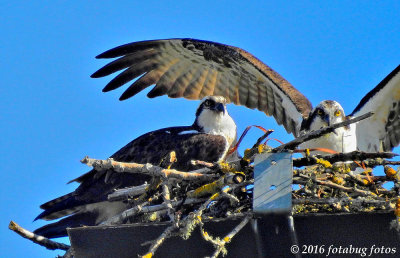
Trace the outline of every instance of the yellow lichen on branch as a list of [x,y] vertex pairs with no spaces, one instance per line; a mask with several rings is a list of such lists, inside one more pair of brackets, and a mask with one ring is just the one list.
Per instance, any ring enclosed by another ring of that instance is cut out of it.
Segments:
[[86,157],[80,161],[90,166],[99,171],[103,170],[112,169],[116,172],[135,173],[145,174],[151,176],[170,178],[173,178],[183,180],[187,180],[208,181],[214,179],[215,175],[197,173],[193,172],[184,172],[173,169],[165,169],[148,163],[146,164],[133,163],[119,162],[112,159],[102,160],[98,160]]

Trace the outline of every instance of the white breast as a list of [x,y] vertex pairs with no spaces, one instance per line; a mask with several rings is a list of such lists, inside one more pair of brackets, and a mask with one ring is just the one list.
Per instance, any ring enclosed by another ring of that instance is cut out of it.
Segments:
[[236,125],[232,118],[231,118],[227,112],[223,113],[217,113],[206,110],[199,115],[198,120],[198,124],[203,128],[203,132],[216,135],[220,135],[224,136],[227,140],[230,146],[236,138]]
[[[341,128],[335,129],[335,133],[330,133],[322,136],[316,139],[311,140],[303,143],[299,147],[303,149],[308,148],[324,148],[333,150],[337,152],[349,152],[357,150],[356,126],[355,124],[351,124],[349,129]],[[325,152],[315,151],[311,154],[328,154]]]

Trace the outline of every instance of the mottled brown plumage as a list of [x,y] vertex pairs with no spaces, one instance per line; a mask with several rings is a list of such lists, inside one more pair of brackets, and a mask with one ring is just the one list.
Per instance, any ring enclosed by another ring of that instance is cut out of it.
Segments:
[[[184,97],[190,99],[199,99],[205,96],[218,95],[224,96],[227,101],[253,109],[257,108],[266,114],[274,117],[278,124],[283,124],[288,133],[292,133],[296,136],[306,133],[317,116],[308,117],[313,114],[312,106],[307,98],[276,72],[251,54],[242,49],[235,47],[213,42],[193,39],[168,39],[136,42],[120,46],[100,54],[97,58],[118,58],[97,71],[91,76],[96,78],[108,75],[126,68],[105,87],[104,92],[117,88],[141,75],[121,96],[121,100],[129,98],[147,87],[155,84],[154,88],[148,93],[149,98],[164,95],[171,97]],[[327,146],[337,150],[337,141],[364,151],[389,151],[400,143],[400,66],[398,66],[379,84],[364,97],[350,116],[362,115],[369,112],[375,112],[372,117],[359,123],[355,129],[347,135],[335,137],[325,142]],[[301,122],[303,127],[300,133]]]
[[167,40],[156,40],[131,43],[115,48],[100,54],[97,58],[119,58],[100,69],[91,76],[96,78],[105,76],[127,68],[107,84],[103,91],[109,91],[119,87],[141,75],[121,96],[121,100],[129,98],[149,86],[155,84],[154,88],[148,93],[148,97],[160,96],[165,94],[172,98],[183,97],[190,99],[201,99],[207,96],[217,95],[224,96],[230,102],[253,109],[257,108],[270,116],[274,116],[278,124],[283,124],[288,132],[298,136],[299,123],[303,116],[307,116],[312,107],[309,101],[287,81],[271,68],[243,49],[214,42],[191,39],[171,39]]
[[[192,126],[170,127],[146,133],[132,141],[111,156],[116,161],[142,163],[140,164],[150,163],[154,165],[161,165],[161,161],[171,152],[175,151],[177,159],[170,167],[182,171],[189,171],[200,167],[191,164],[191,160],[202,160],[208,162],[216,162],[226,158],[236,157],[236,152],[227,157],[227,152],[232,144],[234,144],[236,136],[236,126],[226,109],[226,100],[222,97],[213,96],[204,98],[196,112],[196,119]],[[66,227],[74,227],[82,225],[96,225],[116,214],[128,208],[128,204],[120,201],[114,202],[107,201],[107,196],[116,189],[139,185],[150,180],[150,177],[142,174],[118,173],[110,169],[105,171],[92,170],[72,181],[80,183],[75,191],[50,201],[40,206],[44,210],[36,219],[50,220],[64,218],[59,221],[37,229],[35,233],[48,237],[66,236]]]

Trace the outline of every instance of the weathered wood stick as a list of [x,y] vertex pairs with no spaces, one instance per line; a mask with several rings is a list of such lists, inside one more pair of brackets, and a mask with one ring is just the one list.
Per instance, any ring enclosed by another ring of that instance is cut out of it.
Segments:
[[370,112],[360,116],[350,119],[340,123],[334,124],[330,126],[314,131],[308,133],[302,136],[300,136],[293,140],[276,148],[273,149],[272,152],[281,152],[287,150],[293,150],[300,144],[309,140],[317,138],[321,136],[332,132],[337,128],[339,128],[360,121],[369,117],[374,114],[372,113],[374,112]]
[[112,169],[116,172],[135,173],[145,174],[151,176],[163,177],[168,178],[174,178],[182,180],[208,181],[213,179],[217,176],[213,175],[188,172],[183,172],[173,169],[164,169],[160,167],[147,163],[148,164],[129,163],[123,162],[118,162],[111,159],[103,160],[98,160],[86,157],[80,161],[86,165],[91,166],[96,170],[101,171],[103,170]]
[[[399,155],[391,152],[384,152],[370,153],[359,151],[354,151],[352,152],[344,153],[340,153],[323,156],[319,155],[315,155],[315,157],[319,158],[323,158],[325,160],[330,162],[331,163],[348,161],[359,160],[373,159],[382,158],[392,158]],[[317,163],[315,159],[309,159],[308,157],[305,157],[301,158],[293,159],[293,166],[298,167],[313,165]]]
[[146,183],[146,184],[141,185],[127,188],[119,189],[108,195],[108,200],[110,201],[114,201],[126,199],[134,196],[140,195],[146,192],[146,188],[150,185]]
[[[113,217],[101,223],[101,225],[115,225],[122,224],[125,219],[141,213],[149,213],[158,211],[162,210],[166,210],[170,207],[165,203],[160,204],[156,205],[148,205],[148,202],[144,202],[143,204],[137,205],[132,208],[126,210],[120,214]],[[185,200],[184,205],[187,205],[194,204],[203,202],[208,199],[201,198],[203,199],[197,198],[189,198]],[[171,203],[172,207],[176,207],[182,203],[182,199],[178,201],[172,201]]]
[[34,233],[25,229],[13,221],[10,221],[8,228],[21,236],[35,243],[45,247],[48,249],[53,250],[58,250],[58,249],[67,251],[70,247],[70,246],[65,244],[56,242],[42,236],[34,234]]
[[226,243],[229,243],[234,236],[245,226],[247,225],[251,218],[251,216],[246,216],[235,228],[222,239],[222,244],[218,246],[218,247],[215,251],[211,257],[214,258],[218,257],[221,252],[224,248]]
[[342,197],[344,198],[304,198],[294,199],[292,200],[292,204],[296,205],[297,204],[324,204],[345,203],[350,203],[353,205],[363,205],[361,204],[380,206],[385,206],[390,205],[390,202],[383,198],[378,199],[356,198]]

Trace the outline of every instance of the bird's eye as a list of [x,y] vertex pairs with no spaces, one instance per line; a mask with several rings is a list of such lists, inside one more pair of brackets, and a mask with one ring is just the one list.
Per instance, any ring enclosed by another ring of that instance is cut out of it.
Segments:
[[205,106],[211,106],[212,105],[212,101],[210,100],[206,100],[204,103]]
[[322,114],[323,116],[323,111],[320,109],[318,109],[317,112],[317,114],[321,116]]
[[340,110],[336,110],[334,114],[336,117],[337,117],[341,115],[341,111]]

